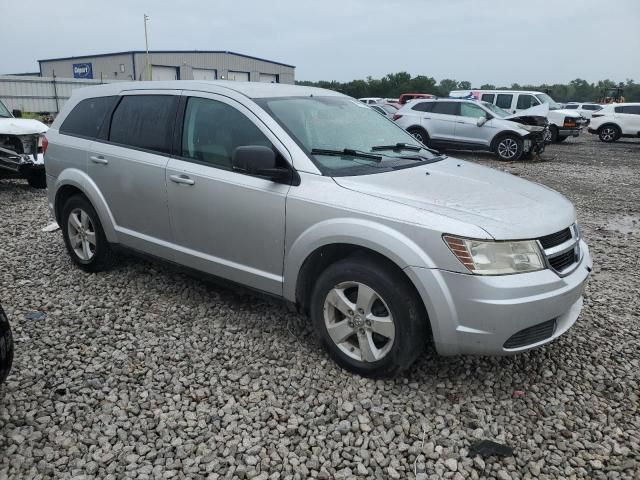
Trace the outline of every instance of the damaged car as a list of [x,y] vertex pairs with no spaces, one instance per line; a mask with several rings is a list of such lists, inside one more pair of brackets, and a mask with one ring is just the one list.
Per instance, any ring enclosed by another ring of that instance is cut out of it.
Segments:
[[25,178],[31,187],[42,189],[46,188],[46,178],[44,166],[43,145],[46,141],[44,134],[48,128],[45,124],[37,120],[18,118],[14,117],[0,100],[0,178]]
[[435,148],[447,148],[469,150],[482,150],[494,152],[500,160],[513,161],[542,154],[546,146],[545,138],[548,127],[547,115],[549,106],[541,105],[512,115],[506,111],[490,103],[473,99],[444,98],[430,100],[414,101],[400,109],[393,118],[397,124],[425,145]]

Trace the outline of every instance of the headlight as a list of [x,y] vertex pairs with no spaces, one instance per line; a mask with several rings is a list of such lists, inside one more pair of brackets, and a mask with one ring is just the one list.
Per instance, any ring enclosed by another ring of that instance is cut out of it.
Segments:
[[469,239],[445,235],[444,240],[452,252],[471,273],[482,275],[500,275],[538,271],[546,268],[541,252],[535,240],[517,241],[490,241]]

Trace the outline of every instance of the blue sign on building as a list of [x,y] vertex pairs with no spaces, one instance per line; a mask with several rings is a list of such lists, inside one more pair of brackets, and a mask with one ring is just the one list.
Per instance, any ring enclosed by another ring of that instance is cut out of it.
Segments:
[[93,79],[92,63],[79,63],[77,64],[73,64],[73,78]]

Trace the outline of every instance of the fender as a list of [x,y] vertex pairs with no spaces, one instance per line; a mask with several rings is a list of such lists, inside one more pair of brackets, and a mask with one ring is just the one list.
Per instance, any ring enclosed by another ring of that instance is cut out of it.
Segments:
[[333,244],[349,244],[364,247],[374,251],[386,257],[402,269],[408,266],[428,268],[435,268],[435,264],[428,254],[412,240],[400,232],[388,226],[368,220],[353,218],[340,218],[327,220],[313,225],[303,232],[291,245],[285,257],[283,295],[287,299],[295,302],[296,287],[300,270],[306,259],[319,248]]
[[84,172],[76,168],[67,168],[56,178],[54,189],[56,193],[56,199],[53,207],[56,208],[58,192],[64,185],[70,185],[79,189],[88,198],[98,215],[107,239],[111,243],[118,243],[118,239],[115,227],[115,220],[101,192],[93,180]]

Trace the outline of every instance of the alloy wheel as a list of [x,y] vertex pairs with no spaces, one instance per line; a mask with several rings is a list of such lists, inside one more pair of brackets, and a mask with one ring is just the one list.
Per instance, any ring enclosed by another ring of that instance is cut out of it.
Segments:
[[421,143],[425,144],[424,143],[424,139],[421,133],[416,131],[411,133],[412,136]]
[[498,145],[498,153],[500,157],[506,159],[510,159],[514,158],[517,154],[518,150],[518,144],[514,139],[510,138],[504,138]]
[[612,127],[606,127],[601,130],[600,136],[604,141],[608,142],[613,141],[616,137],[616,130]]
[[96,233],[94,224],[88,214],[80,208],[76,208],[69,213],[67,225],[69,241],[74,252],[82,261],[89,261],[95,256],[96,250]]
[[382,297],[370,287],[362,283],[356,282],[342,282],[329,291],[324,301],[324,319],[326,328],[330,338],[341,351],[353,359],[363,362],[375,362],[386,356],[393,346],[395,335],[395,324],[391,312]]

